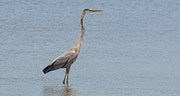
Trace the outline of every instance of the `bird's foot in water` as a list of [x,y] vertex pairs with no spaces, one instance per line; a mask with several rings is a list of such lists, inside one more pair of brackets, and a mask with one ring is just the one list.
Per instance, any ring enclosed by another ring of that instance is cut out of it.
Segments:
[[[65,81],[63,81],[63,84],[65,84]],[[68,81],[66,83],[68,86]]]

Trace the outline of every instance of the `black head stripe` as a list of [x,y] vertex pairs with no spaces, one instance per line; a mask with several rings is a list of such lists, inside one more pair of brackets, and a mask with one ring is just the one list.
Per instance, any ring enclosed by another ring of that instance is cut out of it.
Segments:
[[84,12],[85,12],[91,9],[84,9],[83,13]]

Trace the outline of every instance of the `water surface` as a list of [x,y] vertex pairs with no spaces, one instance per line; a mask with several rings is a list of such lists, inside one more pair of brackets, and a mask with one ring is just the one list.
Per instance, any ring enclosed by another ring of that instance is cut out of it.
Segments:
[[[116,0],[112,1],[106,0],[99,1],[95,0],[87,1],[82,1],[46,0],[22,0],[18,1],[2,0],[0,2],[0,61],[0,94],[4,96],[106,96],[176,96],[180,96],[180,59],[179,61],[180,53],[180,1],[176,0],[152,0],[140,1]],[[42,73],[42,69],[52,62],[52,60],[75,45],[81,32],[80,18],[82,11],[86,8],[101,9],[104,11],[97,13],[87,14],[85,17],[85,23],[86,29],[84,39],[80,53],[77,60],[72,66],[70,72],[69,85],[63,85],[62,82],[66,71],[63,69],[51,72],[45,75]]]

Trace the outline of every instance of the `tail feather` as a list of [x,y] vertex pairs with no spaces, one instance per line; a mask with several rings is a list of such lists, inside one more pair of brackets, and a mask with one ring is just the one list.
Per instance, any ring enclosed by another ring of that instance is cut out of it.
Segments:
[[44,74],[45,74],[52,70],[53,66],[52,64],[50,65],[49,65],[43,69]]
[[58,60],[56,60],[54,61],[49,65],[43,69],[44,74],[45,74],[51,71],[56,70],[60,68],[65,68],[63,67],[67,64],[68,60],[65,61],[65,64],[60,62],[59,64]]

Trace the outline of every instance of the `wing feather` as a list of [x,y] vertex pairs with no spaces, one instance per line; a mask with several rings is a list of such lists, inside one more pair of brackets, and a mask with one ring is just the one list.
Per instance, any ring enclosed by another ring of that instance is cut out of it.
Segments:
[[49,65],[43,69],[44,74],[48,73],[50,71],[56,70],[60,68],[67,68],[65,67],[69,66],[76,60],[77,56],[77,54],[78,54],[75,50],[71,49],[70,50],[64,53],[58,57]]

